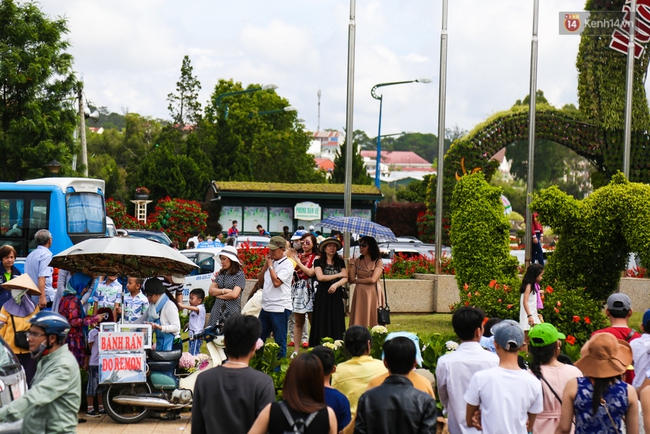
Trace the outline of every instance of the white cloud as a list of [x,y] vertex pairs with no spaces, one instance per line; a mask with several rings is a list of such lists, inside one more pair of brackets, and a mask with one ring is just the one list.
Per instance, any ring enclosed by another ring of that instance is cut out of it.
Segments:
[[[42,0],[41,6],[49,15],[67,15],[76,70],[83,73],[87,98],[118,113],[122,106],[144,115],[168,117],[166,95],[174,90],[183,57],[187,53],[202,84],[201,101],[206,102],[219,78],[232,78],[243,83],[273,83],[279,86],[277,92],[297,107],[308,128],[315,129],[317,124],[317,90],[322,89],[321,128],[340,128],[345,125],[349,0],[304,0],[227,2],[223,0],[197,0],[182,3],[170,0],[116,0],[109,2],[82,0]],[[428,77],[434,81],[429,85],[411,84],[385,88],[383,132],[416,131],[437,133],[438,93],[441,3],[422,0],[399,2],[388,0],[357,1],[356,20],[355,109],[354,127],[376,135],[379,103],[370,96],[370,88],[378,83]],[[507,109],[517,100],[528,94],[533,3],[519,0],[454,0],[449,2],[449,46],[447,104],[447,125],[457,125],[468,130],[494,112]],[[575,66],[579,37],[558,35],[558,12],[582,10],[585,0],[544,0],[540,5],[539,61],[538,86],[555,106],[577,102],[577,72]]]

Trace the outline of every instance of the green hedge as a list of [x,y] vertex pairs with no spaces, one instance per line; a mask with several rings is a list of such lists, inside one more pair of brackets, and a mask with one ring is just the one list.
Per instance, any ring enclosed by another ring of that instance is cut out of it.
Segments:
[[650,185],[628,182],[622,174],[618,173],[607,186],[601,188],[580,202],[562,192],[555,185],[536,194],[531,204],[532,209],[540,214],[539,220],[545,225],[550,226],[559,237],[555,252],[547,262],[544,280],[554,286],[557,282],[568,288],[584,288],[587,297],[602,303],[612,293],[616,291],[630,252],[637,252],[644,264],[650,264]]
[[488,185],[482,172],[471,175],[463,176],[454,189],[452,201],[451,231],[450,235],[453,248],[452,265],[456,272],[458,285],[462,288],[466,284],[476,287],[483,287],[494,279],[509,286],[517,286],[517,260],[509,253],[509,221],[504,214],[504,210],[500,197],[502,189]]

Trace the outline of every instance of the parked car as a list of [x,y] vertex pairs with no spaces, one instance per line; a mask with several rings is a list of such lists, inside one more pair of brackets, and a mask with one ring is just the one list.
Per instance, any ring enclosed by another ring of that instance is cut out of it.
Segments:
[[[26,377],[24,371],[17,358],[11,349],[1,337],[0,340],[0,406],[8,405],[11,402],[26,393],[27,389]],[[22,426],[22,420],[14,422],[0,422],[0,434],[20,434]]]
[[165,245],[170,246],[172,242],[170,238],[162,231],[156,230],[128,229],[117,229],[116,231],[118,236],[128,236],[148,239]]
[[207,297],[209,288],[212,282],[215,273],[221,269],[221,263],[218,257],[222,247],[209,247],[207,248],[199,248],[184,250],[181,251],[182,254],[199,266],[199,268],[193,270],[191,274],[186,276],[183,288],[183,297],[189,299],[189,292],[194,289],[198,288],[203,289]]
[[261,248],[265,247],[269,244],[270,238],[268,237],[257,235],[252,235],[240,234],[237,238],[237,243],[235,247],[240,248],[247,244],[251,247],[256,248]]

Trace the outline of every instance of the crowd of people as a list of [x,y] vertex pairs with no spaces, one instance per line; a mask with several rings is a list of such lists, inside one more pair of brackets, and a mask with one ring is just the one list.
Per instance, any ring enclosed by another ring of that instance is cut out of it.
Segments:
[[[371,237],[359,238],[360,257],[351,259],[348,268],[338,254],[342,243],[335,237],[320,239],[308,231],[291,240],[279,235],[269,238],[268,253],[254,290],[242,311],[242,298],[246,282],[235,246],[224,246],[218,255],[222,266],[207,292],[215,298],[208,324],[222,323],[227,360],[220,366],[200,373],[195,384],[191,432],[278,433],[301,429],[305,433],[436,433],[438,416],[433,375],[415,369],[423,364],[418,337],[410,332],[389,333],[383,345],[383,360],[371,358],[372,338],[368,328],[377,325],[377,308],[383,303],[380,279],[383,267],[376,241]],[[611,326],[594,332],[574,366],[561,351],[564,333],[541,318],[543,265],[530,265],[520,287],[520,321],[489,318],[478,308],[461,307],[452,314],[452,325],[461,345],[438,359],[436,371],[437,388],[450,433],[626,433],[635,434],[650,428],[650,310],[645,311],[639,333],[628,325],[632,313],[630,297],[619,293],[609,296],[605,312]],[[56,280],[46,265],[52,235],[40,231],[35,235],[38,246],[22,276],[13,264],[17,253],[8,245],[0,248],[3,272],[0,276],[0,335],[14,351],[24,369],[31,388],[20,398],[0,409],[0,421],[28,418],[26,432],[42,432],[43,417],[49,417],[62,433],[74,430],[81,393],[80,367],[88,371],[87,416],[94,417],[103,413],[98,377],[98,324],[118,320],[151,324],[158,352],[182,349],[179,310],[189,310],[189,349],[194,355],[201,351],[201,333],[206,323],[203,291],[197,288],[190,293],[189,304],[183,304],[182,284],[170,275],[142,279],[130,276],[122,284],[116,275],[92,278],[81,273],[60,272]],[[276,402],[272,377],[248,367],[259,343],[272,335],[284,358],[288,347],[299,346],[307,324],[311,324],[306,344],[311,350],[294,355],[285,376],[281,402]],[[320,344],[323,337],[341,339],[349,360],[336,364],[333,350]],[[355,284],[348,329],[344,302],[347,284]],[[290,316],[294,316],[293,342],[287,340]],[[528,351],[529,363],[520,355]]]

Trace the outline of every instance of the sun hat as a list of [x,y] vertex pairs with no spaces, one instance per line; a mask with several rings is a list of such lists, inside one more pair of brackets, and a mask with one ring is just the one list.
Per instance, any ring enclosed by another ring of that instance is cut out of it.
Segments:
[[623,311],[627,310],[627,311],[631,310],[631,302],[630,297],[624,294],[616,293],[609,296],[607,302],[607,309],[611,311]]
[[219,252],[219,256],[224,256],[231,260],[232,261],[241,264],[241,263],[238,257],[236,248],[233,246],[226,246],[222,248],[223,249]]
[[581,351],[581,359],[575,362],[575,366],[582,371],[584,376],[596,378],[611,378],[622,374],[626,372],[633,359],[631,346],[625,341],[616,339],[612,334],[604,332],[594,335],[583,347]]
[[548,323],[541,323],[532,327],[529,332],[530,345],[536,347],[541,347],[553,344],[554,343],[561,339],[566,339],[566,336],[558,331],[552,324]]
[[[398,337],[405,337],[413,341],[415,345],[416,351],[416,356],[415,358],[418,366],[422,366],[423,361],[420,348],[419,339],[417,335],[413,333],[409,332],[399,331],[401,332],[393,332],[389,333],[386,337],[385,342]],[[382,360],[384,359],[384,355],[382,351]]]
[[21,290],[26,289],[29,295],[40,295],[41,293],[39,289],[33,281],[28,274],[22,274],[2,284],[2,287],[7,290],[12,290],[16,289]]
[[279,236],[275,236],[271,238],[269,242],[268,247],[270,250],[275,250],[281,248],[286,248],[286,241],[283,237]]
[[524,333],[518,322],[511,320],[505,320],[492,327],[492,332],[496,343],[502,348],[508,351],[514,350],[520,348],[524,342]]
[[332,237],[324,239],[321,243],[320,242],[319,249],[321,253],[325,253],[325,247],[330,244],[335,244],[337,247],[337,251],[342,248],[342,244],[341,243],[338,239]]
[[155,277],[146,280],[144,284],[143,292],[147,295],[157,294],[161,294],[165,293],[165,287],[162,281]]

